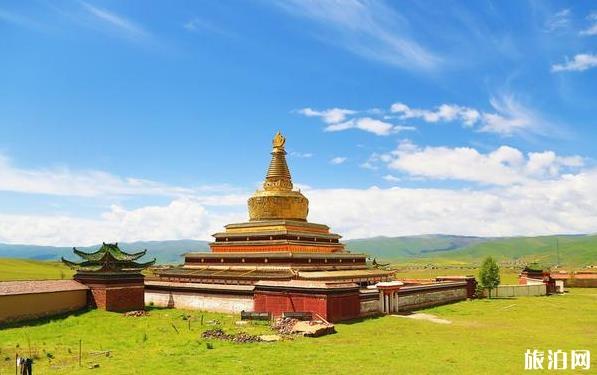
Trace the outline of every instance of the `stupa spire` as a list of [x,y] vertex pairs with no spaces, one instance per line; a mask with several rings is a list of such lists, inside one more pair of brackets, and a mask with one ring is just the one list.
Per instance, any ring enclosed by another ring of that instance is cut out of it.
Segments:
[[286,160],[286,152],[284,148],[285,144],[285,138],[279,130],[274,137],[272,142],[273,146],[273,149],[271,153],[272,157],[269,165],[264,183],[264,190],[269,191],[291,191],[293,187],[291,176]]
[[251,221],[266,220],[276,220],[280,219],[305,221],[308,213],[308,199],[299,191],[294,191],[290,172],[286,160],[286,152],[284,148],[286,140],[284,136],[278,131],[275,135],[272,142],[273,145],[272,156],[263,185],[263,190],[257,190],[248,201],[249,215]]

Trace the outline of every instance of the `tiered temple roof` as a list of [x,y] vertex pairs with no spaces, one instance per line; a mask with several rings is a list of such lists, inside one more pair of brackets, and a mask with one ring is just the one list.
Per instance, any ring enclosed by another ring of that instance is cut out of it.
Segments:
[[64,264],[79,271],[90,272],[138,272],[154,264],[156,260],[155,258],[151,261],[143,263],[134,262],[146,254],[146,250],[134,253],[126,253],[119,248],[117,243],[113,244],[109,244],[103,243],[100,249],[96,252],[88,253],[73,248],[73,252],[84,260],[78,263],[70,261],[62,257],[61,259]]

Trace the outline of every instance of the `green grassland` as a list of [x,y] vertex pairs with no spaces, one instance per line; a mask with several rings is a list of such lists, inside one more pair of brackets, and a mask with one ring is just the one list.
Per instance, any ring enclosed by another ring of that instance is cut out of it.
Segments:
[[567,267],[580,267],[597,263],[597,235],[570,235],[523,237],[489,238],[437,235],[428,235],[424,236],[392,237],[380,237],[358,240],[347,241],[347,248],[353,251],[367,253],[374,257],[394,262],[409,263],[452,265],[463,264],[480,264],[485,257],[492,256],[501,262],[512,262],[525,263],[537,261],[548,266],[557,264],[559,247],[559,263]]
[[529,237],[520,237],[497,239],[491,241],[473,244],[457,250],[448,252],[430,252],[426,254],[426,258],[441,258],[445,260],[456,260],[466,263],[479,263],[485,256],[493,256],[499,261],[521,260],[525,262],[531,262],[535,261],[547,265],[557,264],[557,246],[559,250],[560,264],[567,266],[591,265],[597,263],[597,234],[588,236],[551,236]]
[[[0,329],[0,374],[13,374],[15,351],[26,355],[30,350],[38,359],[34,368],[37,373],[65,374],[76,373],[117,374],[227,373],[280,374],[377,374],[400,373],[485,374],[523,373],[525,349],[554,350],[588,349],[597,352],[597,289],[572,289],[569,294],[545,297],[525,297],[514,299],[475,300],[437,307],[421,311],[453,322],[445,324],[388,316],[336,325],[337,334],[316,338],[300,338],[271,343],[238,344],[200,338],[204,330],[219,326],[230,332],[243,330],[254,334],[270,332],[264,324],[240,327],[235,325],[236,316],[170,309],[151,309],[149,317],[125,317],[120,314],[94,310],[67,317]],[[80,338],[82,342],[83,367],[79,369],[77,357]],[[191,315],[190,326],[182,317],[183,313]],[[92,353],[110,349],[110,356]],[[211,325],[206,322],[213,319],[219,320],[221,325]],[[100,368],[88,369],[90,363],[98,363]],[[209,349],[207,343],[213,344],[213,349]],[[592,368],[597,365],[593,358]]]
[[[437,266],[430,268],[417,268],[416,266],[406,267],[400,265],[396,265],[397,271],[395,276],[399,279],[432,279],[438,276],[448,276],[459,275],[457,276],[472,275],[478,278],[479,268],[471,266],[465,267],[457,267]],[[519,269],[515,269],[503,267],[500,270],[500,280],[501,284],[517,284],[520,271]]]
[[22,259],[0,258],[0,281],[11,280],[32,280],[55,279],[69,279],[73,277],[74,272],[63,264],[59,262]]

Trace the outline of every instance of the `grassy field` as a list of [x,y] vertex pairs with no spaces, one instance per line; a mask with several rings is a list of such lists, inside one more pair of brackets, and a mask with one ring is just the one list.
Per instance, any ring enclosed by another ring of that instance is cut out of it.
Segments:
[[[528,349],[588,349],[597,352],[597,289],[572,289],[567,295],[469,301],[428,309],[423,311],[451,321],[451,325],[389,316],[336,325],[338,334],[317,338],[301,338],[272,343],[237,344],[201,338],[201,331],[218,326],[206,323],[216,318],[227,332],[243,330],[252,333],[270,332],[265,324],[239,328],[234,324],[235,316],[153,308],[150,316],[135,318],[95,310],[60,319],[50,320],[0,330],[0,374],[13,374],[15,351],[26,354],[30,349],[39,358],[34,366],[37,373],[156,374],[189,373],[320,374],[456,373],[461,374],[522,373],[524,366],[524,352]],[[79,339],[82,339],[83,367],[79,369],[77,358]],[[190,330],[187,320],[182,320],[183,313],[192,315]],[[91,353],[110,349],[110,356]],[[88,370],[90,363],[99,363],[99,368]],[[204,326],[199,322],[204,315]],[[214,349],[209,349],[207,343],[211,343]],[[592,368],[597,365],[594,358]]]
[[32,280],[55,279],[69,279],[73,277],[74,272],[63,264],[59,262],[42,261],[23,259],[0,258],[0,281],[11,280]]
[[[474,275],[478,280],[479,269],[475,267],[457,268],[444,267],[428,268],[406,267],[402,267],[398,265],[396,276],[399,279],[427,279],[434,278],[438,276],[467,275]],[[500,270],[500,280],[501,284],[518,284],[518,275],[521,270],[502,267]]]

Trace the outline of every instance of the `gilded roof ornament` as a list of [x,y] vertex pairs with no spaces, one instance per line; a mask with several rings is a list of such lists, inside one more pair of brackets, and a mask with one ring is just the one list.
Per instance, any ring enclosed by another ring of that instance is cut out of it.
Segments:
[[273,147],[274,149],[281,148],[283,149],[285,144],[286,139],[285,138],[281,133],[279,130],[275,135],[272,142],[273,143]]

